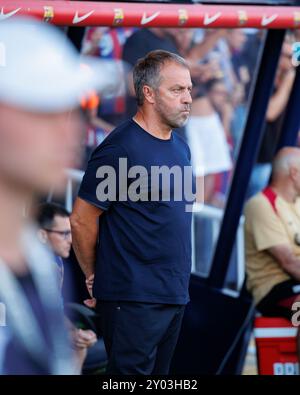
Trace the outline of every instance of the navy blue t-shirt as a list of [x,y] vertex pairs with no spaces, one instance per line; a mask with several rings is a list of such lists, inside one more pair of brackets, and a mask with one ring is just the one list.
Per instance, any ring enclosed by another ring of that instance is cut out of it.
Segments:
[[[159,139],[147,132],[132,120],[128,120],[113,131],[94,151],[88,164],[79,192],[79,197],[105,211],[100,217],[100,226],[97,250],[94,290],[94,297],[103,300],[121,300],[173,304],[186,304],[189,300],[188,288],[191,268],[191,193],[188,197],[184,187],[184,178],[192,179],[192,192],[194,193],[194,180],[191,176],[190,153],[188,145],[174,132],[168,140]],[[152,176],[153,165],[157,169],[165,166],[171,169],[174,165],[182,176],[180,181],[180,176],[169,177],[170,187],[163,181],[163,177]],[[115,171],[117,185],[116,189],[110,188],[114,182],[114,178],[101,171],[109,169],[102,166],[111,166]],[[128,174],[119,168],[120,158],[122,163],[126,163]],[[132,191],[136,191],[137,197],[132,196]],[[121,185],[117,184],[120,177]],[[158,178],[160,183],[154,183]]]

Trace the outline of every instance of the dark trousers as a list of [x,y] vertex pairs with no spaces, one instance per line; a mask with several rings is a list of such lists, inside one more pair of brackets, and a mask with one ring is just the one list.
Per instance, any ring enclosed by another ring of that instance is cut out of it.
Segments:
[[299,297],[299,281],[293,280],[295,279],[291,279],[282,282],[274,286],[271,290],[257,305],[257,309],[262,315],[267,316],[274,316],[272,317],[281,316],[291,320],[292,315],[296,312],[292,310],[292,306],[295,301],[295,299]]
[[116,302],[108,301],[97,301],[97,311],[100,316],[100,323],[108,358],[107,374],[140,374],[144,375],[155,374],[168,374],[172,357],[176,346],[181,326],[185,305],[176,305],[120,301]]

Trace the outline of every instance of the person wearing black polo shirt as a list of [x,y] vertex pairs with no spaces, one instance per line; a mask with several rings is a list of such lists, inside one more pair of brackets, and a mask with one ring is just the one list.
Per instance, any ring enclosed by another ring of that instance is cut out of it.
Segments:
[[[191,94],[192,85],[188,66],[182,57],[166,51],[158,50],[149,53],[135,65],[133,75],[138,107],[136,115],[116,128],[93,153],[84,176],[71,216],[71,225],[74,249],[81,267],[87,279],[87,285],[91,295],[90,306],[95,305],[101,317],[103,334],[109,360],[107,370],[108,374],[168,374],[171,360],[178,338],[185,306],[189,301],[188,289],[191,265],[191,211],[190,207],[194,199],[194,182],[191,182],[191,193],[186,193],[187,178],[187,174],[186,169],[191,170],[189,147],[172,129],[184,125],[188,117],[192,101]],[[170,177],[170,183],[165,183],[160,179],[156,185],[152,169],[164,166],[164,170],[175,168],[184,175],[180,182]],[[134,194],[138,173],[143,182]],[[178,191],[183,192],[181,200],[175,196]],[[115,175],[108,174],[112,169]]]

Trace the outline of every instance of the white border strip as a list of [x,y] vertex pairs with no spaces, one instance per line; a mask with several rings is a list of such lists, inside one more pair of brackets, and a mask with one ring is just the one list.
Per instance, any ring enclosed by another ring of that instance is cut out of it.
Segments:
[[297,328],[257,328],[255,329],[254,330],[254,334],[255,338],[269,338],[292,337],[296,337],[297,332]]

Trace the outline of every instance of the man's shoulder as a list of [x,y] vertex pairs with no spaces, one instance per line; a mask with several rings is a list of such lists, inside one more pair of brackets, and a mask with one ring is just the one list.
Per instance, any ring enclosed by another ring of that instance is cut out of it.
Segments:
[[130,118],[122,123],[113,130],[110,133],[95,149],[92,154],[89,162],[93,161],[97,161],[98,159],[108,155],[114,157],[126,157],[130,154],[127,153],[131,150],[131,147],[135,147],[137,145],[135,144],[136,128],[134,123]]
[[173,137],[175,142],[181,146],[186,147],[184,148],[189,148],[189,147],[186,141],[183,136],[178,133],[179,132],[173,131],[172,134],[173,132]]
[[98,147],[100,149],[109,145],[122,146],[125,144],[123,143],[128,143],[131,137],[132,132],[134,132],[135,127],[133,122],[132,122],[130,118],[122,123],[114,129],[111,132]]
[[180,135],[176,132],[172,132],[173,134],[174,141],[178,146],[179,147],[184,150],[188,155],[190,159],[191,153],[190,155],[190,150],[189,146],[185,140],[183,136]]
[[248,200],[246,203],[245,207],[245,211],[246,215],[252,213],[254,212],[252,211],[266,210],[271,209],[272,211],[272,206],[268,199],[263,193],[264,192],[259,192]]
[[261,191],[257,193],[248,200],[246,204],[248,205],[252,205],[259,204],[266,201],[267,200],[265,196],[262,191]]

